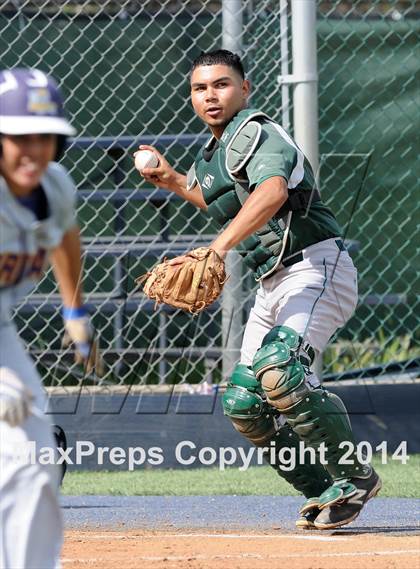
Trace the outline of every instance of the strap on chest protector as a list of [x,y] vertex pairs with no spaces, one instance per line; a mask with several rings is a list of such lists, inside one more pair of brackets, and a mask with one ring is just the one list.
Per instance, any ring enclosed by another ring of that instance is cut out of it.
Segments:
[[239,173],[245,166],[251,157],[257,145],[260,138],[262,128],[260,123],[251,119],[236,131],[226,150],[226,168],[231,177],[237,178]]

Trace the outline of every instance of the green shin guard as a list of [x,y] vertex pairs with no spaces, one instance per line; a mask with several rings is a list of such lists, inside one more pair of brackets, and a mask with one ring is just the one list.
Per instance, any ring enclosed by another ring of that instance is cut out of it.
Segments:
[[[277,473],[307,498],[316,497],[320,496],[333,482],[332,478],[322,465],[317,462],[313,463],[311,462],[300,464],[299,459],[301,442],[299,438],[288,425],[284,425],[276,433],[274,437],[266,445],[271,449],[273,445],[275,449],[275,461],[270,460],[273,453],[268,452],[264,454],[265,460],[275,469]],[[280,459],[279,455],[286,447],[296,458],[296,464],[292,470],[284,470],[284,464]]]
[[[249,367],[239,364],[235,369],[230,382],[223,396],[222,402],[225,415],[229,416],[236,430],[244,436],[257,447],[266,449],[263,453],[263,457],[276,471],[283,478],[297,490],[307,497],[318,496],[332,484],[331,478],[323,466],[317,463],[313,464],[299,464],[300,439],[287,424],[278,429],[275,417],[279,413],[267,404],[260,384]],[[296,457],[296,466],[290,471],[284,469],[284,464],[278,455],[283,449],[290,449],[290,453],[294,453]]]
[[[317,389],[307,393],[306,397],[289,412],[285,413],[288,422],[301,439],[310,446],[319,448],[323,443],[325,447],[325,467],[335,481],[332,485],[316,498],[307,500],[300,510],[301,515],[309,514],[316,509],[320,511],[338,504],[350,504],[346,507],[342,506],[335,515],[335,519],[332,525],[317,523],[318,516],[315,521],[315,526],[324,529],[340,526],[357,516],[362,507],[363,503],[357,500],[358,490],[369,479],[376,474],[369,465],[360,463],[355,452],[355,444],[350,423],[345,406],[339,397],[323,389]],[[371,496],[366,493],[366,501]]]
[[303,346],[303,339],[292,329],[286,326],[274,327],[264,338],[261,347],[255,355],[252,367],[254,374],[261,382],[261,386],[269,403],[285,416],[288,423],[301,440],[311,447],[324,452],[325,468],[335,480],[356,477],[366,477],[369,473],[369,467],[360,463],[356,456],[354,439],[345,406],[339,397],[321,388],[312,388],[306,381],[311,373],[309,368],[312,357],[311,346]]
[[333,479],[337,479],[366,476],[369,472],[369,466],[361,464],[357,458],[355,450],[355,444],[350,423],[345,406],[339,397],[321,388],[307,392],[301,401],[289,409],[283,411],[287,421],[299,438],[309,446],[320,450],[324,449],[325,467]]

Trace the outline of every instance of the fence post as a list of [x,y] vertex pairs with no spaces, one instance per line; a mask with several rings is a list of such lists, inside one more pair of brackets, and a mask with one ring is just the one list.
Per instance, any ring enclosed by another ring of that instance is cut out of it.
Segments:
[[[285,77],[289,75],[289,47],[288,43],[289,39],[288,8],[288,0],[280,0],[280,62],[281,76]],[[291,126],[290,121],[290,103],[289,84],[281,81],[281,101],[282,121],[282,125],[285,130],[290,131]]]
[[[126,227],[125,215],[124,211],[127,201],[119,197],[118,190],[123,186],[125,178],[125,173],[122,164],[125,154],[124,149],[118,146],[111,146],[107,151],[108,155],[115,163],[114,167],[111,171],[111,176],[117,192],[116,197],[113,202],[116,212],[114,220],[114,230],[116,236],[123,234]],[[114,282],[113,293],[117,300],[117,304],[113,319],[114,341],[114,346],[117,351],[122,353],[124,348],[124,338],[122,331],[124,326],[125,308],[120,299],[124,298],[125,292],[123,284],[125,280],[125,270],[123,264],[124,254],[116,257],[113,273]],[[119,373],[121,369],[121,360],[116,363],[116,373]]]
[[309,160],[315,173],[318,174],[318,145],[318,135],[317,52],[316,29],[316,0],[292,0],[292,41],[294,89],[293,93],[294,115],[294,138]]
[[[293,64],[293,80],[294,138],[308,159],[318,181],[319,167],[318,109],[317,43],[316,30],[316,0],[292,0],[292,42]],[[314,370],[320,378],[322,374],[322,353],[315,357]]]
[[[234,368],[239,359],[243,325],[242,318],[242,270],[241,259],[237,251],[230,251],[226,258],[226,273],[231,276],[225,285],[222,300],[222,381],[228,380]],[[222,47],[240,55],[242,51],[243,13],[242,0],[223,0],[222,9]]]

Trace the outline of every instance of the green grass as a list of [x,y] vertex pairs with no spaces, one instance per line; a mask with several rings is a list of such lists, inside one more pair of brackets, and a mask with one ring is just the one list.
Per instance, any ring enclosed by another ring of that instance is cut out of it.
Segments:
[[[66,475],[62,491],[64,495],[114,495],[118,496],[149,495],[179,496],[190,495],[297,495],[293,488],[273,472],[269,465],[259,467],[251,467],[244,472],[232,467],[222,471],[217,468],[207,468],[180,470],[149,469],[132,471],[71,472]],[[373,463],[383,480],[383,488],[379,496],[386,497],[420,497],[420,455],[411,455],[406,465],[388,459],[388,464],[381,464],[379,458],[374,458]]]
[[381,328],[375,337],[366,339],[360,342],[345,340],[339,340],[329,345],[323,353],[323,364],[325,373],[339,373],[358,368],[366,368],[391,362],[397,362],[420,357],[420,349],[418,339],[411,335],[405,335],[393,337],[388,337]]

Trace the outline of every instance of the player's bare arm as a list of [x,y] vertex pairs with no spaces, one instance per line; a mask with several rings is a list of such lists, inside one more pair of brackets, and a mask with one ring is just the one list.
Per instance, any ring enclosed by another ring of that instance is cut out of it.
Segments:
[[174,193],[185,200],[202,209],[206,210],[207,206],[204,200],[201,189],[198,184],[187,192],[187,179],[186,175],[180,173],[175,170],[164,157],[155,147],[148,145],[140,145],[138,150],[151,150],[158,156],[159,164],[156,168],[145,168],[138,173],[143,176],[145,180],[160,188],[166,189]]
[[61,242],[51,253],[51,262],[64,305],[68,307],[77,308],[82,306],[81,289],[81,273],[82,269],[81,256],[81,249],[79,229],[76,225],[65,233]]
[[266,180],[257,187],[249,196],[236,216],[227,227],[215,240],[210,246],[214,250],[223,258],[224,258],[229,250],[233,248],[260,228],[271,219],[288,199],[288,191],[286,182],[282,176],[275,176]]
[[65,233],[61,242],[51,253],[51,262],[63,301],[63,313],[66,335],[63,341],[63,345],[69,345],[72,341],[76,347],[75,359],[77,363],[83,363],[87,374],[95,370],[100,377],[104,372],[104,365],[99,351],[94,329],[90,322],[89,316],[82,302],[82,285],[81,281],[82,269],[80,236],[78,226],[74,226]]

